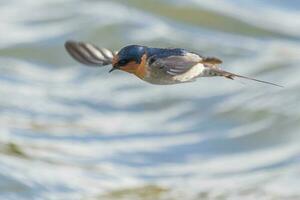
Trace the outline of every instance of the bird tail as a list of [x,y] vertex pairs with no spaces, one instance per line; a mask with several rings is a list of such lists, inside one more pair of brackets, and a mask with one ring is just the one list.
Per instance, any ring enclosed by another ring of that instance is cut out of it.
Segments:
[[254,78],[249,77],[236,74],[229,72],[216,68],[210,68],[209,70],[209,74],[213,76],[221,76],[229,79],[234,80],[235,77],[241,78],[254,81],[267,84],[279,87],[283,87],[283,86],[270,82],[256,79]]

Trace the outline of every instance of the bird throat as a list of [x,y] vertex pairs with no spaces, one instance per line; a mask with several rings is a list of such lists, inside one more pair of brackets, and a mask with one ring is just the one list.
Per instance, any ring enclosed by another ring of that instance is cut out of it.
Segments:
[[146,77],[147,71],[147,57],[145,53],[142,57],[141,62],[141,63],[137,64],[139,63],[131,62],[129,63],[125,66],[121,68],[123,70],[129,73],[131,73],[135,75],[141,79],[144,79],[145,75]]

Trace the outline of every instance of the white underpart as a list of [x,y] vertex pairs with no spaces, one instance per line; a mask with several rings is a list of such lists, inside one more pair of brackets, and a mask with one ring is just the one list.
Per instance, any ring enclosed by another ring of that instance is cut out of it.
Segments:
[[196,78],[197,77],[204,75],[205,68],[203,64],[199,63],[198,63],[189,70],[186,72],[182,74],[174,76],[173,79],[179,81],[183,82],[190,81]]

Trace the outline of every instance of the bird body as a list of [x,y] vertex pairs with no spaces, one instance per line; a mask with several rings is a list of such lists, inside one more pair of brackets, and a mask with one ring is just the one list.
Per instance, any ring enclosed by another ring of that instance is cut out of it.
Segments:
[[235,77],[243,78],[252,80],[277,86],[279,85],[272,83],[255,79],[225,71],[220,69],[218,65],[222,63],[220,59],[212,57],[204,57],[196,53],[190,52],[184,49],[176,48],[172,49],[166,48],[154,48],[138,45],[130,45],[123,48],[117,53],[112,52],[106,49],[101,49],[88,43],[69,41],[64,45],[71,56],[78,61],[86,65],[93,66],[102,66],[112,64],[113,68],[109,71],[111,72],[118,69],[135,75],[141,79],[152,84],[166,85],[190,82],[195,80],[200,77],[205,77],[222,76],[231,79]]
[[182,49],[167,49],[147,48],[146,50],[145,57],[147,57],[146,62],[142,63],[146,69],[146,74],[142,79],[150,83],[163,85],[170,84],[174,84],[194,81],[197,76],[198,78],[205,69],[204,65],[200,63],[202,59],[202,57],[196,54],[188,52]]

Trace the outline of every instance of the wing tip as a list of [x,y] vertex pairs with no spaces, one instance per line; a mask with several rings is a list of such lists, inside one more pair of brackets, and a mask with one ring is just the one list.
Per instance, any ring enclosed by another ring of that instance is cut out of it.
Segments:
[[68,49],[74,45],[78,44],[77,43],[76,41],[72,40],[67,40],[64,44],[65,48]]
[[72,40],[67,40],[64,44],[64,46],[69,55],[79,62],[88,66],[105,66],[111,64],[114,53],[108,49],[104,49],[104,48],[100,49],[94,45],[90,43],[83,42]]

